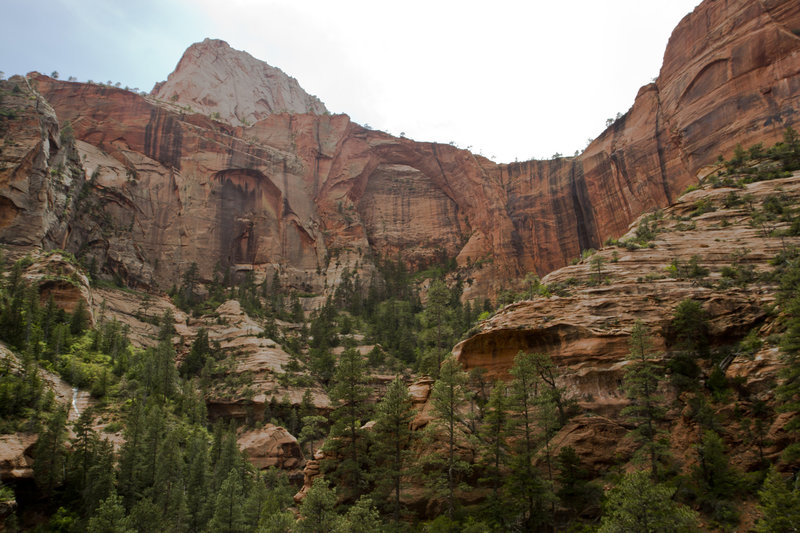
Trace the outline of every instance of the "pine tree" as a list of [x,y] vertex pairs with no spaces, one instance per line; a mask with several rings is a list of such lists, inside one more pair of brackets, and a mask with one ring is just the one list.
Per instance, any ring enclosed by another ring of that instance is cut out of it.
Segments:
[[682,300],[675,310],[666,335],[668,343],[675,351],[669,363],[669,367],[672,372],[672,380],[679,388],[684,390],[696,388],[697,384],[696,379],[701,372],[696,362],[697,358],[707,358],[709,354],[709,348],[707,316],[699,302],[691,299]]
[[70,333],[73,335],[79,335],[88,327],[89,319],[89,314],[84,303],[83,299],[79,299],[78,304],[72,315],[70,323]]
[[208,334],[205,328],[200,328],[197,333],[191,347],[190,351],[180,365],[180,374],[185,377],[190,377],[198,374],[205,364],[207,358],[210,357],[211,350],[208,338]]
[[596,284],[601,284],[603,281],[603,271],[602,269],[605,263],[604,257],[599,254],[595,254],[591,256],[590,262],[591,270],[593,271],[592,276],[592,282]]
[[200,281],[199,274],[199,268],[196,262],[193,262],[183,275],[179,296],[177,300],[177,305],[186,312],[199,303],[199,297],[197,294],[197,287]]
[[174,531],[169,523],[162,519],[159,507],[154,503],[150,497],[144,497],[137,500],[133,506],[128,516],[128,520],[130,524],[137,533],[159,533],[167,529]]
[[582,465],[580,457],[572,446],[565,446],[561,450],[557,458],[559,473],[557,477],[558,487],[557,495],[562,505],[570,511],[569,516],[574,519],[578,517],[589,507],[597,504],[602,496],[602,488],[590,481],[591,476],[587,469]]
[[125,439],[120,451],[119,466],[119,481],[117,489],[125,505],[129,510],[137,496],[138,482],[145,452],[144,444],[145,422],[145,409],[143,400],[134,399],[126,421],[124,433]]
[[730,499],[736,495],[740,485],[739,477],[735,471],[730,467],[722,439],[713,431],[709,430],[704,433],[702,440],[697,446],[698,461],[692,472],[692,479],[697,489],[698,501],[702,510],[710,514],[714,521],[728,525],[735,525],[739,521],[738,511]]
[[155,482],[157,472],[160,467],[158,460],[158,454],[166,435],[166,412],[159,404],[153,403],[149,403],[144,419],[143,452],[140,458],[137,480],[137,492],[142,492],[147,488],[153,486]]
[[89,521],[87,529],[87,533],[134,533],[135,530],[130,526],[130,522],[126,517],[121,498],[113,491],[102,503]]
[[540,437],[537,424],[537,413],[541,383],[534,354],[520,352],[515,358],[511,372],[512,380],[510,385],[511,393],[510,403],[513,407],[511,414],[511,428],[514,444],[509,474],[506,479],[507,494],[513,495],[513,499],[519,509],[526,529],[533,530],[552,521],[552,516],[548,510],[553,499],[552,488],[542,479],[540,474],[533,464],[539,448],[538,443]]
[[508,433],[509,420],[508,415],[509,406],[508,389],[502,381],[497,381],[491,391],[484,409],[483,425],[480,430],[483,452],[484,481],[491,486],[492,492],[487,505],[490,519],[498,526],[507,526],[507,515],[505,507],[504,496],[501,492],[504,478],[504,468],[507,463],[509,450]]
[[441,482],[434,483],[434,491],[445,494],[448,517],[452,518],[455,507],[455,492],[460,478],[466,475],[470,469],[469,464],[457,455],[457,447],[470,437],[469,431],[470,426],[462,414],[462,410],[467,401],[468,393],[466,386],[468,378],[458,361],[453,357],[449,357],[442,364],[438,378],[431,391],[431,405],[436,416],[433,421],[436,429],[443,431],[446,442],[446,456],[443,460],[442,469],[444,476],[444,487]]
[[428,346],[426,353],[427,362],[422,366],[433,373],[434,377],[438,376],[442,362],[447,352],[447,347],[451,345],[453,332],[450,323],[450,310],[449,306],[450,292],[442,280],[434,280],[428,290],[425,308],[422,314],[422,320],[424,327],[421,336]]
[[604,507],[604,513],[599,533],[692,533],[699,530],[696,513],[686,506],[672,500],[676,489],[654,483],[648,472],[634,472],[624,476],[619,485],[608,493]]
[[380,515],[370,499],[366,497],[361,497],[347,512],[344,516],[340,517],[333,529],[333,533],[382,533],[386,530],[381,520]]
[[625,368],[623,387],[631,403],[621,413],[634,427],[631,432],[637,442],[642,444],[649,461],[651,474],[655,479],[658,474],[658,464],[666,452],[667,447],[662,441],[659,423],[664,419],[665,409],[661,406],[662,398],[657,392],[663,373],[655,360],[655,356],[651,351],[651,343],[646,326],[641,321],[637,321],[632,329],[630,340],[629,364]]
[[144,385],[146,390],[149,395],[156,395],[166,398],[173,398],[176,392],[177,372],[174,362],[175,358],[175,351],[170,341],[166,340],[162,340],[156,347],[147,349],[144,353],[142,364],[142,370]]
[[232,469],[228,474],[217,493],[213,516],[209,526],[210,530],[221,533],[241,533],[245,531],[245,523],[241,505],[243,498],[244,487],[242,485],[242,479],[238,471]]
[[409,448],[414,435],[410,426],[415,414],[407,387],[400,378],[396,377],[389,385],[384,396],[377,406],[375,422],[373,429],[373,443],[372,450],[375,469],[376,491],[378,495],[378,501],[383,501],[388,493],[392,493],[392,514],[395,525],[399,522],[401,507],[400,499],[401,493],[401,477],[406,474],[411,460]]
[[327,423],[327,418],[316,415],[302,417],[302,429],[298,438],[301,444],[309,444],[309,458],[313,458],[315,453],[314,448],[314,442],[325,436],[325,426]]
[[326,443],[326,447],[332,447],[342,458],[336,463],[334,476],[338,487],[346,492],[348,497],[358,496],[363,488],[363,474],[366,458],[366,438],[360,430],[368,411],[365,401],[369,395],[369,389],[365,384],[365,375],[363,358],[355,349],[349,348],[343,352],[336,368],[332,387],[329,394],[334,410],[331,414],[331,438]]
[[786,480],[775,468],[771,466],[761,489],[758,494],[760,502],[758,508],[762,515],[756,523],[755,530],[759,533],[786,533],[800,531],[800,491]]
[[67,436],[66,427],[67,413],[65,409],[59,408],[49,414],[44,429],[40,434],[34,452],[34,480],[45,495],[50,495],[55,487],[61,484],[64,478],[66,455],[65,441]]
[[314,480],[311,488],[306,495],[299,508],[300,518],[296,525],[296,529],[297,533],[328,533],[332,530],[336,522],[336,516],[334,509],[337,499],[336,493],[334,489],[329,488],[328,482],[322,478],[318,478]]
[[88,470],[85,488],[82,495],[84,508],[87,515],[91,515],[112,493],[116,494],[115,490],[114,451],[112,443],[106,439],[96,441],[93,457],[93,461]]
[[189,437],[186,460],[188,464],[186,494],[188,521],[188,531],[198,531],[210,520],[209,491],[209,481],[210,483],[208,441],[205,431],[201,429],[195,429]]
[[558,369],[548,355],[540,353],[534,353],[531,357],[531,361],[544,387],[540,393],[544,397],[555,406],[558,412],[558,427],[565,425],[568,420],[570,411],[576,403],[566,397],[566,387],[558,385]]
[[218,493],[222,484],[232,471],[242,472],[245,467],[238,447],[235,430],[235,428],[232,423],[229,428],[222,431],[218,439],[215,431],[215,445],[211,456],[216,458],[213,464],[213,469],[214,473],[212,482],[211,493],[214,494]]
[[246,531],[254,531],[261,521],[263,509],[269,498],[269,491],[260,472],[256,471],[251,479],[250,477],[245,478],[245,490],[247,497],[242,504],[243,512],[243,520]]
[[89,469],[95,461],[95,451],[98,441],[97,434],[92,430],[93,416],[92,409],[85,409],[73,425],[74,437],[70,443],[72,452],[68,458],[67,477],[71,486],[81,493],[86,489],[88,481]]
[[293,533],[296,529],[296,521],[294,515],[291,511],[283,511],[264,515],[257,529],[257,533]]
[[160,444],[157,461],[158,467],[156,471],[152,489],[152,496],[163,524],[169,524],[172,531],[180,531],[186,528],[188,520],[188,511],[186,498],[187,486],[186,472],[183,454],[181,448],[181,438],[178,429],[169,432]]
[[777,388],[777,396],[779,400],[779,411],[791,413],[791,418],[785,426],[785,430],[795,439],[783,452],[783,460],[788,461],[796,461],[800,456],[800,392],[800,258],[795,257],[786,267],[781,277],[778,298],[784,318],[786,329],[781,339],[781,348],[786,366],[781,373],[783,380]]

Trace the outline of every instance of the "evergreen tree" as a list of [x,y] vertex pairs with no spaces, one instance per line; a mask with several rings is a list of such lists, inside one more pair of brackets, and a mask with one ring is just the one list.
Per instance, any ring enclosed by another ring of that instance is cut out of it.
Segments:
[[283,511],[281,512],[277,512],[263,516],[261,521],[257,529],[257,533],[293,533],[296,529],[296,521],[294,515],[291,511]]
[[166,412],[158,403],[149,403],[144,419],[144,428],[142,454],[139,459],[139,467],[136,480],[136,493],[143,493],[146,488],[151,487],[155,484],[156,475],[160,467],[158,460],[158,454],[166,435]]
[[298,296],[296,292],[292,292],[290,298],[291,296],[290,314],[290,318],[293,322],[300,323],[305,321],[305,315],[304,310]]
[[544,387],[540,393],[546,401],[552,403],[558,411],[558,427],[565,425],[568,420],[570,410],[574,408],[575,402],[566,397],[566,387],[558,385],[558,370],[549,355],[538,353],[534,353],[531,357],[531,362],[536,369],[539,378]]
[[451,312],[449,305],[450,292],[442,280],[434,280],[428,289],[427,300],[422,316],[423,330],[420,337],[426,342],[426,346],[422,368],[432,373],[434,377],[438,376],[442,362],[447,353],[448,347],[452,345],[453,330],[450,324]]
[[302,428],[298,437],[301,444],[309,444],[309,458],[313,458],[315,453],[314,448],[314,442],[325,436],[325,426],[327,423],[327,418],[316,415],[302,417]]
[[504,468],[507,463],[509,450],[508,435],[508,429],[509,421],[508,417],[509,405],[508,391],[506,386],[502,381],[497,381],[492,389],[484,410],[483,424],[480,430],[483,452],[484,481],[492,487],[492,494],[488,500],[487,506],[490,520],[499,527],[507,525],[507,516],[504,496],[501,492],[504,478]]
[[794,461],[800,458],[800,413],[800,257],[794,257],[785,267],[780,279],[778,298],[783,315],[786,329],[781,339],[781,348],[786,366],[781,372],[782,381],[777,389],[777,396],[779,400],[779,411],[790,413],[791,418],[785,426],[785,430],[790,433],[794,441],[785,448],[782,458],[786,461]]
[[133,506],[128,516],[128,522],[137,533],[159,533],[165,530],[175,531],[167,521],[162,519],[159,507],[154,503],[150,497],[144,497],[137,500]]
[[334,477],[339,488],[346,491],[348,497],[358,496],[363,488],[363,474],[366,458],[366,440],[360,429],[368,413],[368,409],[365,402],[369,395],[369,389],[366,385],[363,357],[354,348],[348,348],[341,356],[334,375],[333,385],[329,392],[334,409],[330,416],[332,424],[330,434],[332,438],[328,439],[325,446],[333,448],[342,459],[335,464]]
[[547,510],[551,505],[553,499],[552,488],[542,479],[540,474],[533,464],[539,448],[538,443],[537,406],[540,402],[539,395],[541,384],[534,354],[520,352],[515,358],[511,372],[512,380],[510,385],[511,393],[510,403],[513,407],[511,414],[511,428],[514,444],[509,474],[506,479],[507,494],[511,495],[521,515],[526,530],[534,530],[552,521],[552,513]]
[[800,491],[786,480],[775,468],[771,466],[761,489],[758,494],[760,502],[758,508],[762,516],[757,521],[755,529],[758,533],[787,533],[800,531]]
[[77,306],[72,315],[70,323],[70,333],[73,335],[79,335],[85,331],[88,326],[89,320],[89,314],[87,310],[83,299],[79,299]]
[[220,533],[241,533],[246,531],[245,523],[241,505],[243,498],[244,489],[241,476],[236,470],[230,470],[217,493],[213,516],[209,526],[209,530]]
[[80,415],[77,421],[73,424],[74,438],[70,441],[72,453],[69,454],[68,459],[67,477],[70,485],[76,489],[79,493],[83,493],[87,486],[90,466],[95,462],[95,455],[98,438],[92,428],[93,418],[92,409],[86,409]]
[[763,470],[767,468],[769,462],[765,455],[765,448],[773,442],[767,437],[773,420],[773,413],[768,404],[762,400],[754,400],[751,405],[751,417],[739,418],[739,424],[743,441],[750,447],[755,447],[758,460],[759,469]]
[[168,524],[171,531],[180,531],[186,529],[188,521],[188,511],[186,498],[187,488],[186,470],[182,451],[180,447],[182,441],[177,429],[169,432],[160,444],[157,461],[158,466],[153,483],[151,494],[158,511],[162,525]]
[[176,305],[185,311],[189,310],[199,303],[200,299],[197,293],[197,288],[200,281],[199,272],[199,268],[196,262],[193,262],[183,274],[180,290],[177,298]]
[[45,427],[40,433],[34,452],[34,480],[45,495],[50,495],[55,487],[61,484],[64,478],[66,455],[65,441],[67,436],[66,427],[67,413],[65,409],[59,408],[48,415]]
[[210,518],[209,493],[209,481],[210,483],[208,440],[205,431],[201,429],[195,429],[189,437],[186,460],[188,465],[186,493],[188,530],[193,532],[200,531]]
[[162,340],[155,348],[148,348],[144,353],[142,359],[141,369],[143,384],[148,395],[156,395],[166,398],[173,398],[176,392],[177,372],[174,362],[175,358],[175,351],[170,341],[166,340]]
[[738,523],[738,511],[730,499],[737,493],[740,484],[738,475],[730,466],[726,455],[723,441],[716,432],[709,430],[704,433],[701,443],[697,444],[698,461],[692,472],[692,478],[695,484],[698,502],[702,510],[710,514],[713,520],[722,524],[732,525]]
[[468,400],[467,376],[460,364],[455,358],[449,357],[442,364],[438,378],[431,391],[431,403],[435,416],[433,422],[436,429],[445,433],[446,456],[443,460],[440,471],[444,476],[434,480],[433,486],[436,493],[443,494],[446,500],[448,518],[452,518],[456,503],[455,492],[460,478],[464,477],[470,470],[469,464],[457,455],[457,450],[460,444],[470,437],[469,431],[470,427],[462,414],[462,410]]
[[214,447],[212,451],[214,473],[212,482],[211,493],[216,494],[218,493],[222,484],[232,471],[241,472],[244,470],[245,466],[238,447],[234,425],[232,425],[227,429],[223,429],[219,435],[219,441],[215,430]]
[[316,478],[302,502],[299,509],[300,518],[295,527],[297,533],[329,533],[335,525],[337,519],[334,509],[337,499],[335,490],[330,488],[327,481],[322,478]]
[[624,476],[619,485],[608,493],[604,507],[604,512],[599,533],[692,533],[699,530],[696,513],[686,506],[674,501],[673,496],[676,489],[654,483],[647,472],[634,472]]
[[246,531],[255,531],[261,521],[262,515],[266,513],[264,508],[269,498],[269,491],[260,472],[256,471],[252,477],[245,478],[245,490],[247,497],[243,503],[243,519]]
[[591,482],[591,476],[587,469],[582,465],[581,460],[575,449],[570,446],[566,446],[561,449],[557,458],[559,473],[557,477],[558,486],[557,495],[562,505],[567,508],[571,519],[581,516],[587,509],[599,503],[602,496],[602,488]]
[[646,326],[641,321],[637,321],[632,329],[630,339],[629,364],[625,367],[623,386],[625,392],[630,401],[630,405],[623,409],[622,414],[634,427],[631,432],[635,440],[642,444],[649,461],[651,475],[656,479],[658,472],[658,464],[666,452],[667,445],[664,443],[658,426],[663,420],[666,410],[661,406],[662,398],[657,392],[663,373],[655,360],[655,356],[651,351],[651,343]]
[[374,506],[370,499],[362,496],[347,512],[346,514],[338,519],[332,533],[381,533],[386,531],[382,522],[378,511]]
[[115,489],[114,450],[112,443],[106,439],[96,441],[92,462],[88,470],[87,479],[83,493],[83,501],[84,509],[87,515],[92,515],[97,508],[113,493],[116,495]]
[[370,328],[371,337],[389,353],[393,354],[400,360],[408,364],[415,363],[415,339],[418,328],[414,313],[415,308],[412,302],[395,298],[391,298],[378,304],[373,315],[368,315],[371,319]]
[[101,504],[94,515],[90,518],[87,529],[87,533],[134,533],[134,531],[125,515],[125,510],[122,504],[121,498],[113,491]]
[[188,377],[197,375],[204,366],[206,361],[211,356],[211,349],[208,338],[208,334],[205,328],[200,328],[197,333],[191,347],[190,351],[182,362],[179,368],[181,376]]
[[593,254],[590,260],[590,266],[592,271],[592,283],[599,284],[603,283],[604,278],[603,273],[603,267],[605,264],[605,259],[599,254]]
[[682,300],[675,310],[666,335],[668,343],[674,350],[669,366],[672,373],[672,381],[682,390],[693,389],[697,387],[696,378],[701,374],[696,359],[709,357],[709,348],[707,316],[699,302],[691,299]]
[[414,435],[410,426],[415,414],[407,387],[400,378],[396,377],[389,385],[385,394],[377,406],[375,424],[373,428],[373,460],[376,466],[375,471],[376,491],[379,501],[384,501],[388,493],[392,493],[392,514],[395,525],[399,522],[401,507],[400,499],[401,491],[401,477],[407,473],[411,460],[409,448]]
[[295,488],[289,481],[288,477],[285,472],[272,467],[263,472],[263,481],[268,490],[265,501],[262,506],[261,513],[263,522],[264,517],[270,515],[278,515],[295,503],[293,497],[296,492]]
[[145,452],[144,442],[145,424],[145,408],[142,400],[134,400],[128,414],[124,431],[124,442],[120,450],[119,467],[119,479],[117,489],[120,496],[128,509],[132,506],[134,501],[138,496],[137,491],[139,487],[138,482]]

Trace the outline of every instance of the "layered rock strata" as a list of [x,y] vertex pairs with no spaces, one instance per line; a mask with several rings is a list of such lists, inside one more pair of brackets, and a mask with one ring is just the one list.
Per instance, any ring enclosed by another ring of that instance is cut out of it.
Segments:
[[[32,79],[63,125],[69,119],[79,142],[75,144],[97,206],[77,217],[50,209],[44,217],[39,199],[57,184],[45,184],[43,194],[34,193],[26,179],[49,172],[53,164],[44,154],[57,142],[54,130],[43,143],[38,133],[14,155],[2,155],[4,170],[0,172],[0,199],[4,204],[2,240],[61,246],[95,258],[102,271],[134,285],[166,288],[193,262],[198,263],[202,276],[209,280],[216,264],[269,277],[277,270],[283,284],[311,293],[322,293],[337,284],[344,268],[360,270],[363,280],[372,277],[375,257],[400,258],[414,268],[456,257],[467,297],[492,296],[504,282],[533,271],[543,274],[563,265],[583,249],[598,246],[606,237],[620,235],[641,212],[670,203],[706,166],[738,144],[776,141],[785,126],[795,123],[800,97],[800,7],[789,1],[738,0],[729,2],[704,2],[680,22],[668,44],[660,77],[640,90],[632,108],[576,157],[500,165],[451,146],[400,139],[353,124],[346,115],[329,116],[294,85],[269,74],[268,66],[215,40],[193,45],[168,81],[147,97],[110,87],[63,82],[35,74]],[[221,73],[234,80],[230,94],[208,77]],[[21,222],[33,216],[43,220],[44,230],[28,231]],[[8,134],[26,129],[20,121],[7,121]],[[35,174],[21,161],[39,161]],[[258,91],[268,91],[273,97],[257,97]]]
[[[653,351],[666,361],[673,355],[670,326],[674,311],[685,298],[699,302],[708,319],[708,337],[713,348],[727,350],[728,356],[723,362],[726,377],[735,383],[740,396],[771,402],[783,363],[777,345],[766,343],[753,354],[743,352],[736,344],[752,330],[761,339],[776,331],[776,315],[770,312],[775,303],[776,281],[768,275],[774,268],[770,261],[783,251],[800,244],[800,238],[782,235],[789,223],[774,220],[767,227],[753,222],[753,213],[763,209],[763,201],[778,198],[790,207],[800,203],[800,172],[792,177],[747,185],[743,190],[727,188],[697,190],[681,197],[671,208],[644,217],[657,227],[654,239],[641,248],[607,247],[574,265],[559,269],[542,279],[556,295],[513,303],[478,325],[474,333],[452,350],[466,369],[483,368],[489,378],[507,379],[515,357],[520,351],[547,354],[557,367],[559,385],[579,403],[584,414],[571,420],[554,439],[554,447],[573,446],[593,470],[600,471],[630,455],[636,446],[625,437],[629,428],[618,412],[629,402],[620,388],[629,356],[629,338],[634,322],[641,321],[651,333]],[[673,441],[675,457],[686,455],[686,444],[699,434],[687,414],[671,410],[668,419],[677,436]],[[767,454],[778,455],[786,438],[781,425],[786,422],[777,416],[770,431],[772,445]],[[746,470],[756,459],[747,447],[731,441],[733,460]],[[666,375],[661,393],[669,401],[678,398]],[[687,266],[693,261],[708,273],[689,276]],[[636,223],[624,239],[635,238]]]

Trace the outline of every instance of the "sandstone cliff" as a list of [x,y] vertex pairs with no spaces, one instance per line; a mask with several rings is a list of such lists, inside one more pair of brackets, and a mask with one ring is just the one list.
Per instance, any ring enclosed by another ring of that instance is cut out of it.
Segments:
[[[702,3],[678,25],[668,45],[661,74],[655,82],[642,88],[631,109],[577,157],[500,165],[451,146],[410,141],[360,127],[343,115],[273,113],[281,104],[254,102],[243,86],[284,94],[285,82],[248,74],[268,67],[216,40],[193,45],[169,80],[148,97],[108,87],[56,81],[41,75],[31,76],[62,122],[71,121],[95,202],[71,221],[64,247],[94,258],[102,271],[135,286],[167,288],[194,261],[208,280],[216,263],[268,276],[278,269],[283,284],[318,294],[337,284],[343,268],[362,269],[362,280],[372,276],[373,257],[399,257],[414,268],[456,257],[467,298],[487,296],[531,270],[543,274],[561,266],[586,248],[598,246],[606,237],[620,235],[640,213],[667,204],[721,154],[730,152],[736,144],[776,140],[785,126],[794,123],[800,100],[800,7],[789,1],[740,0]],[[33,198],[6,184],[0,193],[9,207],[3,223],[19,228],[3,234],[3,241],[42,242],[42,235],[22,229],[19,219],[34,214]],[[6,172],[27,179],[18,159],[5,159]],[[232,94],[206,77],[230,77]],[[29,160],[44,152],[39,144],[29,146]],[[48,212],[55,226],[66,224],[60,213]],[[321,111],[309,104],[291,110]],[[215,113],[236,125],[210,119]]]
[[[548,274],[542,281],[551,287],[552,295],[513,303],[478,325],[471,336],[457,345],[453,352],[467,369],[483,367],[489,377],[508,379],[513,360],[520,351],[548,354],[559,370],[559,382],[589,415],[577,416],[555,437],[555,446],[572,445],[593,467],[601,469],[630,454],[633,443],[622,438],[628,430],[618,411],[629,402],[620,388],[628,357],[630,332],[636,320],[642,321],[652,335],[653,347],[667,361],[674,349],[670,339],[670,322],[677,305],[687,297],[700,302],[708,318],[710,343],[729,354],[723,365],[728,379],[737,382],[738,397],[771,402],[782,363],[778,347],[767,342],[754,354],[743,352],[737,343],[752,330],[761,339],[776,331],[776,315],[769,310],[775,304],[776,280],[767,275],[774,268],[769,261],[781,252],[800,243],[800,238],[779,236],[788,224],[777,221],[767,229],[751,221],[766,200],[778,198],[791,207],[800,201],[800,173],[790,178],[750,184],[743,190],[707,187],[687,194],[661,213],[642,217],[657,228],[650,244],[634,250],[613,246],[602,248],[596,255]],[[679,458],[687,453],[687,444],[697,437],[684,413],[671,412],[674,452]],[[756,459],[744,446],[733,451],[734,460],[746,468]],[[773,456],[781,450],[782,419],[773,422]],[[694,256],[697,266],[708,273],[692,277],[684,272]],[[666,386],[663,392],[668,399],[676,399],[676,389]],[[698,200],[709,211],[698,214]],[[626,237],[635,237],[636,223]]]
[[290,77],[279,69],[257,59],[245,52],[233,50],[224,40],[206,39],[189,47],[167,80],[156,84],[151,94],[157,98],[174,102],[180,105],[188,105],[201,114],[211,115],[232,125],[249,124],[276,113],[306,114],[326,114],[327,110],[319,99],[306,93],[295,79]]

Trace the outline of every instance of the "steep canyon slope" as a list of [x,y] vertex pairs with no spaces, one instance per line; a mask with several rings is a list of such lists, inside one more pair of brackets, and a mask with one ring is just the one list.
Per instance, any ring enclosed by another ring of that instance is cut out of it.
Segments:
[[[190,47],[169,79],[147,96],[101,85],[65,82],[34,74],[28,102],[51,130],[3,151],[0,190],[3,208],[0,242],[62,247],[93,260],[103,275],[117,277],[131,286],[167,288],[195,261],[203,278],[210,279],[216,265],[256,271],[263,278],[278,270],[282,284],[317,295],[336,285],[344,268],[362,270],[362,280],[371,277],[376,258],[398,258],[415,268],[456,258],[468,298],[492,296],[504,285],[530,271],[545,274],[608,237],[621,234],[640,213],[670,203],[708,165],[740,143],[777,140],[784,127],[794,123],[800,100],[800,6],[791,1],[705,1],[680,23],[669,42],[659,77],[640,91],[631,109],[576,157],[501,165],[448,145],[415,142],[358,126],[345,115],[330,115],[291,78],[220,41],[208,40]],[[54,169],[48,153],[58,147],[56,119],[74,130],[77,158],[87,177],[87,189],[99,199],[93,209],[81,211],[42,205],[43,195],[54,198],[55,181],[34,187],[33,177]],[[9,138],[26,125],[11,119],[4,124]]]

